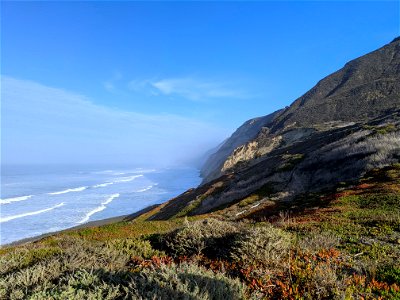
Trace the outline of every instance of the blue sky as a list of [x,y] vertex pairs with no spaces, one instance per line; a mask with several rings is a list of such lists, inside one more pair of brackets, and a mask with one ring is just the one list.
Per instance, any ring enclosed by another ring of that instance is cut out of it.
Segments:
[[269,113],[288,105],[324,77],[340,68],[348,61],[383,46],[399,34],[399,1],[347,1],[179,2],[37,2],[1,2],[2,162],[130,162],[145,161],[169,163],[185,161],[221,141],[247,119]]

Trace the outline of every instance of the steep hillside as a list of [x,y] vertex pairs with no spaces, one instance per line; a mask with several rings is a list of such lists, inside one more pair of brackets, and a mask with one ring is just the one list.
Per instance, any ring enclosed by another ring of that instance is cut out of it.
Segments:
[[[335,189],[339,184],[355,182],[369,170],[400,162],[400,109],[392,114],[366,122],[361,122],[343,127],[320,131],[316,131],[304,138],[296,141],[287,146],[282,146],[272,150],[268,155],[259,158],[249,166],[243,163],[235,169],[218,178],[167,202],[151,219],[166,219],[178,216],[202,214],[218,210],[241,202],[241,210],[229,212],[224,216],[230,219],[236,219],[243,214],[251,213],[274,203],[292,201],[299,197],[312,193],[318,193]],[[245,205],[246,199],[256,194],[261,196]],[[282,135],[289,134],[290,130]]]
[[271,122],[275,115],[281,111],[278,111],[271,114],[261,117],[252,119],[247,121],[241,126],[219,147],[215,153],[211,154],[204,164],[201,170],[201,176],[204,178],[211,178],[220,175],[220,167],[231,153],[238,147],[245,144],[256,137],[262,128],[266,126]]
[[257,163],[261,157],[268,155],[274,149],[281,148],[310,136],[313,132],[330,130],[335,127],[342,127],[359,122],[364,122],[371,119],[389,114],[400,107],[400,39],[398,38],[387,45],[375,51],[347,63],[343,68],[321,80],[315,87],[293,102],[291,106],[275,113],[265,122],[251,126],[251,121],[246,122],[242,127],[246,126],[246,132],[250,131],[252,135],[246,135],[242,138],[242,130],[239,130],[229,139],[225,143],[231,146],[220,150],[211,157],[202,168],[202,174],[205,182],[212,180],[225,173],[246,165]]
[[321,80],[317,85],[297,100],[286,110],[273,121],[272,132],[276,132],[283,128],[290,126],[305,127],[329,121],[344,121],[355,122],[373,118],[389,112],[400,105],[400,39],[398,38],[379,49],[347,63],[343,68]]
[[[250,213],[276,202],[288,202],[309,194],[334,189],[344,182],[354,182],[371,169],[384,167],[399,162],[400,158],[400,39],[396,39],[389,44],[371,53],[350,62],[342,69],[320,81],[316,86],[286,109],[259,119],[251,120],[240,127],[208,161],[201,172],[206,177],[203,185],[184,194],[166,203],[152,219],[166,219],[178,216],[203,214],[234,205],[255,194],[264,196],[254,198],[250,206],[242,205],[243,210],[226,214],[229,219],[235,219],[241,215]],[[227,153],[237,144],[241,144],[229,154]],[[244,141],[255,135],[252,140]]]

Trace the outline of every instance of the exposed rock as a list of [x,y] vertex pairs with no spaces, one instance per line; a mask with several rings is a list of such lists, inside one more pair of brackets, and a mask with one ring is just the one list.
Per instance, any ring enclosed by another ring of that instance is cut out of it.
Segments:
[[323,131],[373,119],[373,118],[389,114],[400,107],[400,39],[396,38],[389,44],[375,51],[349,62],[341,69],[318,82],[316,86],[299,98],[289,107],[264,117],[248,121],[233,134],[215,154],[211,156],[202,169],[202,175],[205,182],[215,179],[223,173],[255,164],[277,147],[284,147],[305,138],[316,130]]
[[205,182],[209,181],[221,175],[221,169],[225,161],[232,153],[236,148],[245,144],[249,141],[255,138],[260,132],[262,128],[270,123],[276,114],[282,111],[278,111],[271,114],[261,117],[252,119],[247,121],[241,126],[220,146],[216,152],[209,157],[203,166],[201,170],[201,175]]
[[270,143],[266,145],[260,145],[258,141],[254,140],[250,142],[235,149],[233,153],[229,156],[225,162],[221,170],[223,172],[227,171],[236,167],[240,163],[245,163],[251,161],[255,162],[256,159],[270,152],[279,145],[282,139],[282,136],[276,136],[269,139]]
[[315,87],[294,102],[290,107],[265,117],[251,120],[242,125],[209,159],[203,168],[202,173],[205,179],[203,185],[180,196],[166,203],[153,218],[158,219],[171,218],[181,211],[181,215],[192,215],[206,213],[232,206],[249,197],[258,200],[251,206],[241,207],[240,211],[233,211],[230,218],[242,217],[247,213],[268,207],[271,201],[289,202],[297,199],[302,195],[335,189],[340,183],[355,182],[369,170],[396,164],[400,162],[400,39],[395,39],[393,42],[373,52],[348,63],[345,67],[320,81]]
[[189,211],[188,215],[207,213],[234,204],[264,188],[269,185],[272,194],[258,201],[260,208],[266,201],[290,201],[300,195],[319,192],[336,187],[339,183],[356,181],[369,170],[385,167],[399,162],[400,158],[400,110],[388,116],[365,123],[360,123],[341,128],[336,128],[321,132],[317,131],[304,140],[296,142],[288,146],[274,149],[260,161],[253,165],[222,176],[166,203],[159,213],[151,218],[156,219],[171,218],[195,200],[200,200],[193,209]]

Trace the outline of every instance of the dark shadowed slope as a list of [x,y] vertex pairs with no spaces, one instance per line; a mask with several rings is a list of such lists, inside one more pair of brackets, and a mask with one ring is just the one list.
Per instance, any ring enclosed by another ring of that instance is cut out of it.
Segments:
[[[400,40],[396,39],[391,43],[371,53],[350,62],[342,69],[320,81],[316,86],[286,109],[265,117],[256,124],[251,119],[238,129],[225,144],[231,146],[219,151],[212,156],[203,168],[204,182],[200,188],[192,190],[168,202],[153,218],[162,219],[178,216],[202,214],[228,207],[256,193],[264,196],[241,210],[225,216],[235,219],[241,214],[250,213],[272,202],[292,201],[300,196],[331,189],[344,182],[355,182],[368,171],[375,168],[380,168],[398,163],[400,159]],[[250,131],[253,136],[258,129],[257,135],[227,154],[233,145],[245,141]]]
[[355,122],[366,121],[392,112],[400,107],[400,39],[398,38],[379,49],[347,63],[342,69],[324,78],[308,92],[293,102],[291,106],[262,118],[250,120],[240,127],[224,144],[219,150],[208,159],[202,169],[202,174],[205,183],[214,179],[222,174],[239,166],[255,163],[274,149],[284,146],[305,138],[316,131],[328,130],[334,127],[343,127]]

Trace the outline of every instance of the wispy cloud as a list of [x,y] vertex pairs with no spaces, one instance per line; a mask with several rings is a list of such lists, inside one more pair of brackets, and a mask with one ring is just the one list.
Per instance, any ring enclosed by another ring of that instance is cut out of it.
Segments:
[[159,114],[143,114],[130,111],[125,111],[96,104],[85,96],[60,89],[46,86],[35,82],[6,77],[2,77],[2,156],[3,162],[104,162],[169,163],[187,159],[190,155],[199,153],[223,138],[227,132],[204,122],[175,115]]
[[129,90],[141,93],[144,93],[150,95],[157,96],[161,93],[153,86],[153,79],[147,79],[143,80],[131,80],[128,84],[128,88]]
[[226,84],[220,82],[214,81],[201,80],[190,78],[171,78],[169,79],[164,79],[154,82],[152,82],[152,86],[159,90],[162,93],[166,95],[175,95],[183,97],[191,100],[198,101],[203,99],[216,98],[242,98],[246,96],[243,91],[230,87]]
[[111,92],[115,92],[116,90],[116,83],[122,79],[122,75],[119,71],[115,71],[111,78],[103,82],[103,86],[107,91]]
[[249,97],[249,94],[237,88],[232,87],[232,84],[228,84],[217,80],[208,80],[189,77],[182,77],[180,78],[172,78],[144,80],[132,80],[128,85],[131,90],[145,92],[154,95],[160,95],[175,96],[187,99],[193,101],[200,101],[209,99],[222,98],[239,99]]

